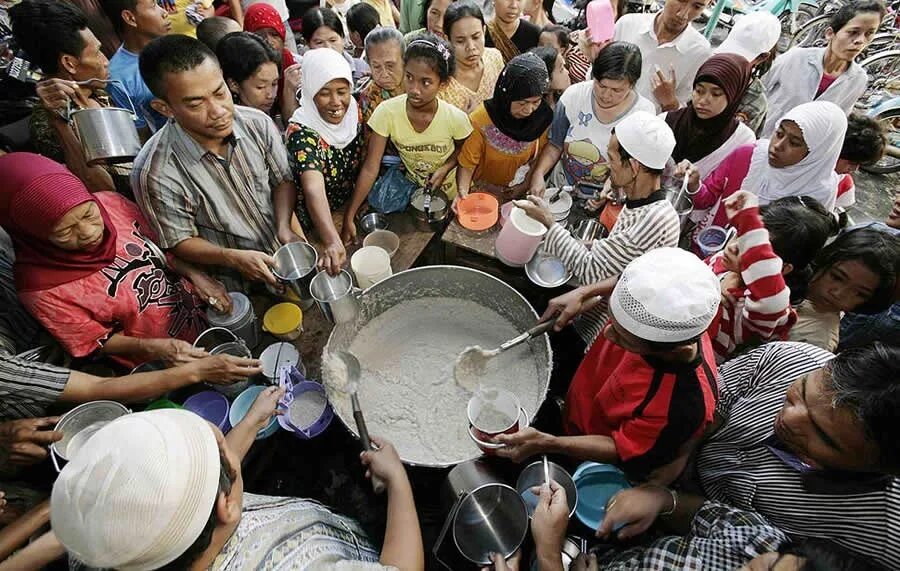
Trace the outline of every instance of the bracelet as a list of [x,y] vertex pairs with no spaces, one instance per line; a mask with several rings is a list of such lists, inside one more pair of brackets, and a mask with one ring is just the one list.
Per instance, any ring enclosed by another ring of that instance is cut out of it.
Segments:
[[678,496],[677,492],[673,489],[663,486],[656,484],[644,484],[645,487],[652,487],[660,489],[666,491],[671,495],[672,501],[672,508],[665,512],[661,512],[657,515],[663,516],[667,516],[671,515],[676,511],[678,503]]

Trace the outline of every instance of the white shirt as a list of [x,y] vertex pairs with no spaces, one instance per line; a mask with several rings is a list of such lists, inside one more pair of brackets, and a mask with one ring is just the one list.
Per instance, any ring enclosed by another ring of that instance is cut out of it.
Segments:
[[660,44],[654,31],[655,14],[626,14],[615,23],[615,41],[625,41],[637,45],[642,55],[642,66],[641,75],[635,87],[637,92],[653,102],[659,112],[662,107],[653,95],[650,79],[658,66],[667,77],[670,72],[670,66],[674,64],[676,80],[676,97],[682,106],[690,100],[693,87],[693,81],[698,69],[710,56],[712,51],[708,40],[690,25],[673,41]]
[[853,109],[856,102],[866,89],[868,77],[864,69],[856,62],[852,62],[847,70],[836,79],[818,98],[816,93],[824,73],[824,58],[826,48],[793,48],[786,53],[776,58],[770,70],[762,79],[767,92],[768,106],[766,122],[761,134],[761,138],[770,137],[776,129],[779,121],[792,109],[801,104],[813,101],[831,101],[849,114]]

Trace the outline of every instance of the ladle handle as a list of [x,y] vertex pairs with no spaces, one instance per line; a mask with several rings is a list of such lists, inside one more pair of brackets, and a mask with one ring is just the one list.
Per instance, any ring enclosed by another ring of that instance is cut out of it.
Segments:
[[499,347],[499,351],[503,352],[524,342],[547,332],[551,330],[555,324],[555,318],[540,323],[518,336],[504,343]]

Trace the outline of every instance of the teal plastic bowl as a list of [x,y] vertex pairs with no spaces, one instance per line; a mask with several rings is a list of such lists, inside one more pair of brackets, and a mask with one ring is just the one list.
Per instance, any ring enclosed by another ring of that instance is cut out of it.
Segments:
[[[255,385],[244,390],[234,399],[229,412],[229,422],[233,428],[245,417],[259,394],[267,388],[263,386]],[[269,437],[277,431],[279,427],[276,417],[273,416],[267,425],[262,429],[257,432],[256,440],[264,439]]]
[[623,472],[613,465],[593,462],[585,462],[578,467],[573,476],[578,495],[578,499],[575,514],[584,525],[593,530],[598,528],[604,517],[607,503],[616,493],[631,487]]

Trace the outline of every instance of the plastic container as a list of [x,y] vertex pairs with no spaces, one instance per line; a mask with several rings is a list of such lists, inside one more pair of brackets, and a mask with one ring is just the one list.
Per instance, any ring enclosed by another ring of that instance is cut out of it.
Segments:
[[459,200],[457,204],[457,218],[462,226],[470,231],[479,232],[487,230],[491,228],[497,223],[499,216],[499,203],[495,196],[485,193],[480,192],[470,194],[466,197]]
[[282,341],[293,341],[299,338],[303,330],[302,326],[303,316],[301,308],[292,303],[280,303],[273,306],[267,310],[263,317],[263,330],[271,334]]
[[188,398],[183,404],[184,409],[195,413],[220,428],[223,433],[227,433],[232,426],[229,420],[230,405],[228,399],[221,393],[214,391],[203,391]]
[[384,249],[376,246],[365,246],[355,252],[351,257],[350,264],[358,284],[360,288],[365,289],[392,275],[390,256]]
[[375,247],[379,247],[385,250],[392,259],[400,247],[400,239],[398,235],[388,230],[375,230],[364,238],[363,242],[363,246],[367,247],[371,246]]
[[301,359],[299,350],[293,345],[289,343],[282,342],[270,345],[261,353],[259,358],[261,362],[262,373],[266,380],[271,384],[278,384],[279,372],[283,367],[299,366]]
[[308,440],[316,437],[326,430],[334,418],[334,411],[327,397],[323,386],[319,383],[307,380],[297,368],[287,368],[280,371],[280,383],[286,387],[286,392],[280,403],[280,407],[284,409],[284,414],[278,416],[277,420],[282,428],[303,440]]
[[613,39],[615,30],[615,17],[610,0],[593,0],[587,5],[586,14],[586,19],[587,27],[591,43],[598,44],[602,44]]
[[607,504],[612,497],[620,491],[630,487],[625,475],[615,466],[593,462],[585,462],[578,466],[573,476],[578,496],[575,514],[584,525],[593,530],[598,528],[604,517]]
[[511,212],[514,207],[513,201],[510,201],[505,203],[500,207],[499,212],[499,224],[501,228],[507,223]]
[[211,326],[226,328],[242,339],[251,350],[259,344],[259,330],[258,321],[251,303],[247,296],[239,292],[229,292],[232,302],[232,311],[227,314],[217,313],[211,309],[207,310],[207,317]]
[[498,259],[505,264],[514,267],[522,267],[532,258],[547,232],[547,227],[530,217],[520,208],[514,207],[510,215],[509,221],[500,232],[495,243],[495,249]]
[[[233,402],[230,410],[228,414],[228,419],[232,426],[236,426],[247,414],[258,396],[266,387],[256,385],[248,388],[241,393]],[[277,420],[273,416],[268,423],[268,424],[257,432],[256,440],[264,439],[269,437],[277,431],[279,427]]]
[[161,409],[183,409],[183,406],[176,403],[168,399],[159,399],[152,402],[145,408],[145,412],[146,411]]
[[[563,222],[568,219],[573,203],[572,195],[565,189],[569,187],[564,187],[555,198],[554,202],[548,202],[549,209],[553,215],[556,222]],[[554,194],[548,190],[545,196],[551,196]]]
[[713,225],[704,229],[698,234],[696,241],[698,247],[704,259],[713,254],[721,250],[725,245],[727,241],[728,233],[726,229],[720,226]]

